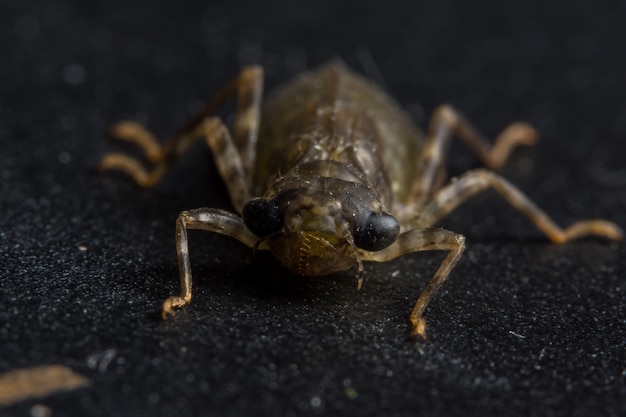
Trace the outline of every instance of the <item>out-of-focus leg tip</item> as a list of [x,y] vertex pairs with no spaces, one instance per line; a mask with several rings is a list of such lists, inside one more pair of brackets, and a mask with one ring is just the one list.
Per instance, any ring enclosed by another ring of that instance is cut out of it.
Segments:
[[412,322],[413,328],[410,334],[411,337],[414,338],[418,337],[422,339],[422,340],[426,340],[427,339],[426,330],[426,322],[424,318],[420,318],[414,321],[413,319]]

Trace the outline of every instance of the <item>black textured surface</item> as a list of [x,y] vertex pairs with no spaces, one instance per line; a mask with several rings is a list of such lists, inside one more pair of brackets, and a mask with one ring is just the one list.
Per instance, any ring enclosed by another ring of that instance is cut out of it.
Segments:
[[[321,279],[300,279],[285,272],[268,255],[256,254],[230,239],[198,232],[190,234],[195,285],[195,301],[169,321],[158,320],[161,301],[178,288],[173,232],[178,211],[199,206],[227,207],[223,189],[203,145],[182,160],[155,190],[141,190],[123,175],[100,175],[93,169],[102,155],[115,147],[105,139],[106,126],[122,118],[140,119],[163,138],[246,63],[261,63],[266,69],[268,87],[335,55],[380,80],[423,126],[436,104],[451,103],[491,137],[513,119],[528,120],[542,132],[541,143],[517,153],[503,172],[563,226],[579,218],[604,217],[626,226],[626,177],[624,141],[626,134],[626,10],[615,1],[440,1],[413,3],[311,2],[186,2],[182,5],[117,1],[0,2],[0,371],[58,362],[92,379],[92,387],[0,408],[0,415],[27,415],[34,404],[45,404],[54,416],[113,415],[345,415],[548,416],[625,415],[626,388],[626,246],[593,239],[555,247],[492,192],[471,201],[447,220],[444,225],[467,236],[468,248],[461,262],[427,311],[430,338],[425,344],[407,340],[409,312],[416,297],[443,257],[440,253],[411,255],[387,264],[367,265],[365,287],[357,293],[352,272]],[[475,156],[455,142],[450,163],[452,174],[478,166]]]

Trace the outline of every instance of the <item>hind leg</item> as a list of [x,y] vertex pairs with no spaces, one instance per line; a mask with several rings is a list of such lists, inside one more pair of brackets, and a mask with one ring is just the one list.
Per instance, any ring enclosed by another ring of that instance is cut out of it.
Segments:
[[484,169],[479,169],[466,173],[438,191],[428,203],[422,208],[422,214],[419,219],[418,226],[423,227],[432,226],[455,209],[469,198],[488,189],[494,189],[508,202],[521,213],[525,215],[530,221],[552,241],[556,243],[562,243],[585,236],[598,236],[613,240],[620,240],[623,236],[621,229],[614,223],[600,219],[589,220],[576,222],[564,229],[559,226],[542,210],[538,207],[524,194],[517,188],[499,175]]
[[441,185],[445,176],[445,156],[451,140],[454,136],[459,137],[482,161],[489,168],[493,170],[499,169],[504,165],[513,149],[520,145],[533,145],[538,139],[538,133],[529,125],[522,122],[516,122],[511,124],[500,133],[492,145],[459,113],[452,106],[444,105],[437,108],[433,113],[429,127],[427,141],[419,163],[422,168],[413,185],[412,200],[414,206],[421,206]]
[[141,186],[152,187],[158,182],[180,155],[188,151],[193,144],[205,135],[197,133],[202,131],[202,125],[207,117],[217,110],[225,101],[233,96],[237,96],[237,109],[232,142],[239,155],[245,179],[249,179],[255,154],[263,80],[262,70],[258,67],[250,67],[243,70],[240,75],[225,87],[197,114],[193,117],[168,141],[162,146],[150,132],[138,123],[130,121],[121,122],[113,126],[109,131],[110,137],[137,145],[141,154],[154,165],[147,171],[139,160],[123,153],[109,153],[101,161],[98,167],[102,170],[117,169],[126,172]]

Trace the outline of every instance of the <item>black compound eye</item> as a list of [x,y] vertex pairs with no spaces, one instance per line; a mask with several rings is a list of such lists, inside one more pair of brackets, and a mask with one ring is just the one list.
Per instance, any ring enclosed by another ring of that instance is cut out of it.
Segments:
[[256,198],[249,201],[244,205],[242,214],[244,222],[248,229],[257,236],[262,238],[280,230],[283,226],[284,221],[283,217],[279,211],[279,207],[276,200],[269,200],[261,198]]
[[354,236],[354,242],[358,248],[370,251],[376,251],[384,249],[393,243],[397,238],[400,230],[400,226],[397,220],[392,216],[386,213],[370,213],[366,221],[356,225]]

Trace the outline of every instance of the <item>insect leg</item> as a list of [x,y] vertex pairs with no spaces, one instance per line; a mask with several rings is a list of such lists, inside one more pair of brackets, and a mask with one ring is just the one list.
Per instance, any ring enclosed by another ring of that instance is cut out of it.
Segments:
[[260,118],[260,113],[263,85],[263,73],[261,67],[252,67],[242,73],[240,77],[241,81],[238,87],[237,94],[237,112],[235,116],[233,131],[233,135],[234,141],[239,153],[246,176],[247,183],[250,183],[256,155],[256,148]]
[[494,189],[515,208],[530,219],[532,223],[552,241],[556,243],[561,243],[585,236],[592,235],[600,236],[613,240],[618,240],[622,238],[623,234],[619,227],[611,222],[600,219],[576,222],[564,229],[560,227],[517,188],[499,175],[484,169],[479,169],[466,173],[438,191],[424,207],[418,223],[423,227],[432,225],[452,211],[470,197],[489,188]]
[[[227,128],[218,117],[204,119],[195,129],[185,136],[187,142],[191,143],[204,137],[214,156],[217,168],[227,187],[232,204],[237,211],[241,212],[243,206],[250,198],[245,169],[239,152]],[[151,174],[146,173],[137,161],[122,154],[113,154],[108,157],[115,157],[117,161],[125,161],[125,168],[134,167],[135,171],[131,173],[139,184],[152,181],[163,173],[168,166],[165,161],[157,164]]]
[[147,159],[153,163],[157,163],[163,159],[163,150],[156,137],[143,126],[140,123],[132,121],[122,121],[124,122],[119,122],[109,128],[107,133],[110,138],[127,141],[136,145]]
[[366,252],[363,256],[364,260],[383,262],[391,260],[405,254],[419,251],[440,250],[448,251],[447,255],[426,287],[420,295],[410,315],[410,321],[412,325],[412,336],[419,335],[426,339],[426,322],[422,315],[434,295],[446,279],[460,258],[465,248],[464,236],[444,229],[416,229],[401,234],[394,244],[385,249],[375,252]]
[[150,187],[156,184],[174,161],[188,150],[202,135],[197,134],[199,127],[209,115],[215,112],[228,99],[236,95],[238,99],[238,110],[235,125],[235,145],[242,157],[246,176],[251,169],[251,164],[254,158],[258,125],[260,100],[262,92],[263,80],[263,74],[260,67],[250,67],[243,70],[241,74],[226,86],[193,117],[164,145],[160,145],[153,135],[138,123],[130,121],[121,122],[113,126],[109,131],[109,136],[135,144],[149,161],[155,165],[149,173],[138,160],[122,153],[112,153],[105,156],[99,164],[100,170],[113,169],[118,169],[127,173],[141,186]]
[[[200,208],[181,212],[176,223],[176,249],[178,258],[181,288],[180,296],[171,296],[164,300],[162,314],[164,318],[173,313],[175,308],[180,308],[188,304],[192,297],[192,275],[189,254],[187,229],[195,229],[209,231],[233,237],[249,247],[255,247],[259,239],[246,228],[241,217],[223,210],[207,208]],[[263,242],[258,248],[266,249]]]
[[227,128],[219,118],[210,118],[205,120],[202,126],[202,132],[214,156],[217,168],[227,187],[231,202],[236,211],[241,213],[243,206],[250,198],[250,192],[246,176],[246,171],[240,154]]
[[413,194],[416,204],[423,203],[440,185],[444,168],[444,157],[453,134],[461,139],[474,151],[487,167],[496,170],[503,166],[512,150],[519,145],[533,145],[538,139],[538,134],[530,125],[520,122],[513,123],[503,130],[492,145],[458,112],[450,106],[445,105],[438,107],[434,112],[429,127],[427,142],[420,161],[421,172],[413,186]]

